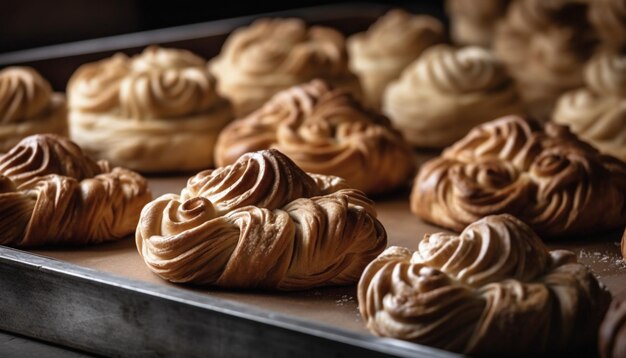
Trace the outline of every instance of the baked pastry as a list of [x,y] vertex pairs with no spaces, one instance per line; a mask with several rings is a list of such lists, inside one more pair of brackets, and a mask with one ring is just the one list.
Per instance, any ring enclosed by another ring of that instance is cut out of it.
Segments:
[[451,35],[454,43],[462,45],[473,45],[486,47],[490,47],[496,23],[505,15],[507,7],[512,0],[475,0],[471,1],[463,0],[446,0],[446,11],[450,17]]
[[583,66],[594,52],[598,42],[597,36],[588,20],[588,10],[590,1],[568,0],[514,0],[509,7],[507,15],[496,27],[493,44],[496,55],[506,64],[509,71],[517,83],[528,110],[533,117],[547,121],[550,117],[556,101],[563,92],[582,86],[583,80]]
[[626,1],[622,0],[594,0],[589,2],[589,17],[591,22],[598,34],[602,42],[601,46],[607,51],[614,52],[623,52],[626,48]]
[[358,298],[360,312],[370,331],[378,335],[397,338],[473,355],[528,355],[548,352],[573,351],[580,347],[595,343],[596,332],[610,300],[610,294],[585,266],[576,262],[575,254],[565,250],[548,251],[540,239],[527,225],[510,215],[497,215],[484,218],[470,225],[458,236],[446,233],[426,234],[415,253],[401,247],[391,247],[386,250],[366,268],[358,284]]
[[414,15],[399,9],[393,9],[380,18],[365,32],[355,34],[348,39],[347,45],[350,61],[350,68],[358,76],[364,91],[366,104],[373,108],[380,108],[384,90],[391,81],[399,77],[403,69],[420,56],[425,49],[433,45],[445,42],[446,38],[443,24],[434,17],[423,15]]
[[207,168],[213,166],[213,149],[218,133],[233,116],[231,106],[216,93],[215,80],[206,67],[206,62],[188,51],[155,47],[148,47],[142,54],[129,58],[122,54],[97,62],[81,66],[70,79],[68,90],[70,129],[71,137],[89,154],[95,157],[108,160],[115,164],[144,172],[187,171]]
[[274,290],[293,290],[332,285],[344,285],[356,282],[365,266],[386,247],[386,232],[376,217],[373,203],[358,190],[348,189],[344,181],[336,177],[305,173],[276,149],[244,154],[234,165],[201,172],[190,179],[180,195],[168,194],[153,201],[143,209],[136,233],[136,241],[139,252],[150,269],[164,279],[174,282],[237,288],[258,288]]
[[216,163],[220,166],[231,164],[244,153],[274,147],[289,157],[305,171],[316,173],[340,176],[352,187],[370,194],[387,192],[404,184],[414,171],[413,153],[400,134],[392,128],[387,118],[365,109],[346,91],[333,88],[320,79],[281,92],[274,97],[262,108],[247,117],[234,121],[225,128],[219,136],[216,148]]
[[29,67],[8,67],[0,71],[0,153],[5,153],[18,143],[23,138],[33,134],[42,133],[52,133],[67,136],[67,113],[65,97],[62,93],[54,93],[49,83],[36,71]]
[[553,237],[593,233],[625,227],[626,223],[626,164],[613,157],[600,154],[597,150],[579,139],[564,126],[548,122],[543,128],[536,122],[528,122],[518,116],[508,116],[476,127],[464,138],[447,149],[438,157],[424,164],[416,177],[411,195],[411,210],[423,219],[459,232],[467,225],[487,215],[509,213],[523,220],[542,236]]
[[65,138],[49,134],[26,137],[7,153],[0,157],[0,232],[0,244],[19,247],[30,247],[55,244],[72,245],[92,244],[120,239],[132,233],[138,221],[141,208],[152,199],[146,180],[137,173],[119,167],[113,168],[105,161],[95,162],[85,155],[77,145]]
[[384,100],[383,111],[404,134],[409,143],[417,147],[442,148],[463,137],[473,127],[486,121],[508,114],[523,114],[521,100],[512,80],[501,63],[489,50],[478,47],[467,47],[456,49],[447,45],[439,45],[425,51],[421,57],[405,69],[400,79],[388,86]]
[[221,94],[229,99],[233,105],[237,116],[244,116],[259,108],[276,93],[287,88],[318,78],[324,79],[336,86],[350,91],[358,97],[361,93],[359,82],[356,76],[349,71],[344,36],[332,28],[317,26],[307,27],[302,20],[293,18],[283,19],[259,19],[251,25],[234,31],[226,41],[220,54],[211,63],[211,70],[218,79],[218,89]]
[[622,238],[621,243],[621,252],[624,259],[626,260],[626,231],[625,231]]
[[622,291],[620,295],[615,296],[600,327],[599,334],[599,352],[601,358],[621,358],[626,357],[626,291]]
[[584,140],[592,144],[603,152],[617,157],[626,162],[626,55],[612,55],[604,52],[598,54],[586,65],[585,74],[586,87],[568,92],[560,98],[553,114],[553,120],[557,123],[568,125],[572,131]]

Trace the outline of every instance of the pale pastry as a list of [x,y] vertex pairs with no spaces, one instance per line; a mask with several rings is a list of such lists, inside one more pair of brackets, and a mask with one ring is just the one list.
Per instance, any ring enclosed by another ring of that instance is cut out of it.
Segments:
[[493,34],[497,23],[505,14],[508,6],[511,0],[446,0],[446,11],[450,17],[451,36],[454,43],[462,45],[473,45],[485,47],[490,47],[493,40]]
[[411,209],[419,217],[435,224],[459,231],[469,224],[487,215],[509,213],[523,220],[544,237],[549,238],[596,233],[625,227],[626,223],[626,163],[612,157],[603,155],[591,146],[579,139],[565,127],[554,123],[548,123],[543,127],[535,122],[528,122],[518,116],[508,116],[476,127],[464,138],[447,149],[438,157],[424,164],[416,177],[411,195]]
[[369,194],[387,192],[404,185],[415,169],[412,150],[397,131],[393,129],[387,118],[379,114],[365,109],[346,90],[334,89],[322,80],[315,80],[308,83],[280,92],[259,110],[242,119],[238,119],[227,126],[219,136],[216,148],[216,163],[221,166],[233,163],[244,153],[269,148],[276,148],[289,157],[305,171],[342,177],[353,187]]
[[589,15],[590,21],[596,30],[602,42],[601,46],[607,51],[616,52],[622,52],[626,50],[626,0],[594,0],[589,2]]
[[226,41],[218,57],[211,61],[211,70],[218,79],[218,92],[228,98],[233,105],[237,116],[247,115],[260,107],[275,94],[280,91],[316,78],[322,78],[336,86],[350,91],[360,97],[361,91],[358,79],[348,68],[348,59],[343,35],[331,28],[318,26],[307,27],[303,20],[292,18],[285,19],[259,19],[249,26],[234,31]]
[[347,42],[350,59],[350,68],[358,76],[364,91],[366,105],[375,108],[380,108],[384,90],[390,82],[399,77],[403,69],[417,58],[428,47],[446,41],[445,31],[442,23],[434,17],[423,15],[413,15],[398,8],[390,11],[375,22],[366,32],[358,33],[350,37]]
[[95,162],[85,155],[77,145],[67,139],[54,135],[33,135],[24,139],[7,153],[0,157],[0,229],[1,235],[0,244],[19,247],[30,247],[46,245],[83,245],[121,239],[132,233],[137,224],[142,207],[152,199],[147,181],[137,173],[118,167],[112,168],[107,161]]
[[457,48],[446,45],[438,45],[425,51],[421,57],[407,67],[400,78],[387,87],[383,105],[383,112],[388,115],[396,127],[402,132],[409,143],[417,147],[442,148],[463,137],[470,129],[479,124],[504,115],[523,113],[521,101],[514,84],[500,61],[489,50],[474,46]]
[[626,357],[626,289],[613,298],[611,305],[600,327],[599,334],[599,354],[601,358],[622,358]]
[[71,138],[92,156],[110,161],[114,164],[145,172],[184,171],[202,169],[213,166],[213,150],[218,133],[233,116],[231,106],[216,93],[215,80],[206,67],[206,62],[188,51],[155,47],[148,47],[142,54],[129,58],[122,53],[98,62],[83,65],[74,73],[68,85],[69,116]]
[[553,120],[557,123],[566,125],[581,138],[595,146],[601,151],[626,161],[626,55],[611,54],[603,52],[598,54],[585,66],[585,87],[565,93],[559,100],[553,115]]
[[524,223],[509,214],[486,217],[470,225],[459,235],[444,233],[425,235],[415,253],[401,247],[391,247],[386,250],[366,268],[358,284],[358,298],[361,315],[370,331],[380,336],[397,338],[465,354],[503,356],[564,352],[576,352],[577,348],[594,344],[599,324],[612,296],[584,265],[577,263],[575,253],[563,250],[549,251],[538,236]]
[[373,204],[362,192],[348,188],[341,178],[305,173],[288,158],[276,150],[266,150],[244,155],[232,165],[199,173],[190,179],[180,195],[168,194],[157,199],[144,207],[136,232],[137,248],[149,268],[163,279],[173,282],[246,289],[291,290],[306,289],[314,287],[352,284],[356,282],[365,266],[386,247],[386,232],[376,216]]
[[496,54],[506,65],[517,84],[528,111],[534,118],[544,121],[549,119],[556,101],[564,92],[581,86],[583,81],[583,66],[593,53],[598,43],[597,35],[588,20],[588,10],[590,1],[570,0],[514,0],[509,7],[506,16],[496,27],[493,46]]
[[67,136],[68,132],[66,103],[65,96],[61,93],[54,93],[49,83],[36,71],[29,67],[8,67],[0,71],[0,153],[5,153],[18,143],[23,138],[33,134],[42,133],[50,133]]

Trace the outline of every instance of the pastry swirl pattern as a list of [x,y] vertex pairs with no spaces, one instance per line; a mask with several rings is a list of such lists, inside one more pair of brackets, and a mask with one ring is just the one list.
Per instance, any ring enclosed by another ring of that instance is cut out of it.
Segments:
[[568,125],[572,131],[605,153],[618,157],[622,160],[626,160],[626,129],[624,125],[626,118],[626,56],[606,53],[598,53],[585,67],[585,79],[586,87],[565,93],[559,100],[552,118],[557,123]]
[[368,262],[381,252],[386,245],[386,233],[376,217],[372,202],[359,191],[347,188],[344,181],[336,177],[310,176],[297,167],[292,161],[276,150],[244,154],[235,164],[214,170],[204,171],[191,178],[181,195],[168,194],[153,201],[144,208],[136,233],[137,247],[148,267],[161,277],[169,281],[235,288],[259,288],[275,290],[292,290],[331,285],[343,285],[355,282]]
[[[180,171],[204,168],[213,166],[213,147],[219,131],[233,116],[231,106],[217,94],[215,78],[211,75],[204,60],[188,51],[162,48],[153,46],[146,49],[139,55],[130,58],[122,54],[97,62],[81,66],[71,78],[68,87],[70,113],[71,137],[92,156],[108,160],[115,164],[146,172]],[[189,155],[182,156],[183,151]]]
[[65,107],[65,97],[59,93],[53,93],[51,85],[36,71],[28,67],[9,67],[0,71],[0,153],[7,151],[23,138],[31,134],[48,132],[63,135],[67,135],[67,113]]
[[249,26],[235,31],[227,40],[219,56],[211,62],[212,73],[219,79],[218,88],[219,92],[233,103],[237,116],[246,115],[260,107],[276,93],[292,86],[318,78],[324,79],[339,87],[346,89],[360,96],[360,87],[357,78],[348,70],[348,60],[343,36],[331,28],[316,26],[308,28],[300,19],[261,19]]
[[443,25],[435,18],[423,15],[413,15],[398,8],[390,11],[379,19],[365,32],[356,34],[350,37],[347,42],[350,59],[350,68],[359,78],[364,90],[367,104],[374,108],[380,108],[384,91],[388,84],[399,76],[408,65],[421,55],[424,50],[438,43],[443,43],[446,39]]
[[626,164],[613,157],[602,155],[595,149],[580,140],[565,127],[550,123],[543,128],[535,123],[530,123],[519,117],[509,116],[476,127],[467,136],[444,151],[442,155],[424,164],[416,177],[411,195],[411,210],[423,219],[451,229],[460,231],[467,225],[487,215],[509,213],[518,217],[546,237],[561,237],[567,235],[579,235],[622,227],[626,222]]
[[406,248],[390,247],[365,269],[358,286],[358,297],[361,314],[369,329],[377,335],[398,338],[467,354],[528,354],[571,350],[594,341],[595,333],[610,301],[610,294],[598,281],[585,266],[577,263],[573,252],[558,250],[549,252],[538,236],[526,225],[510,215],[497,215],[484,218],[470,225],[459,235],[440,233],[425,236],[416,252],[412,253]]
[[141,208],[152,198],[146,180],[136,173],[119,167],[111,168],[108,162],[102,161],[96,163],[83,154],[78,146],[66,139],[51,135],[38,135],[25,138],[9,152],[0,158],[0,210],[2,214],[0,229],[3,233],[0,244],[21,247],[28,247],[58,244],[90,244],[119,239],[131,234],[138,220]]
[[529,112],[533,117],[543,120],[548,120],[557,99],[562,93],[580,86],[583,80],[583,66],[593,53],[598,44],[598,38],[588,19],[590,2],[583,1],[561,0],[548,1],[540,0],[520,0],[511,2],[506,16],[496,28],[493,47],[496,54],[506,65],[508,70],[517,83],[520,93]]
[[438,148],[446,146],[463,137],[473,127],[488,120],[504,115],[522,113],[521,100],[512,81],[501,62],[488,50],[478,47],[467,47],[456,49],[447,45],[439,45],[425,51],[421,57],[406,68],[401,77],[387,88],[383,105],[383,110],[404,134],[413,146]]
[[309,172],[338,176],[344,178],[353,187],[368,193],[378,193],[391,190],[403,184],[414,169],[411,149],[404,141],[401,135],[392,128],[388,120],[384,117],[364,109],[353,97],[343,90],[332,89],[328,84],[320,80],[315,80],[309,83],[294,87],[278,94],[262,108],[245,118],[232,122],[220,134],[216,148],[216,163],[221,166],[233,163],[238,157],[247,152],[270,148],[276,148],[293,160],[297,165]]

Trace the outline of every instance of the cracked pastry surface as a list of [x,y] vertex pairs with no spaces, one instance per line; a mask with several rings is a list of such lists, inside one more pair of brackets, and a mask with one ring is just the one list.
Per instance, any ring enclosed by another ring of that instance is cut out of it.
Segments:
[[162,278],[174,282],[235,288],[257,288],[273,290],[296,290],[322,286],[351,284],[357,281],[364,267],[386,247],[386,234],[376,215],[372,202],[360,191],[348,188],[345,182],[337,177],[305,173],[288,158],[276,150],[266,150],[244,155],[232,165],[199,173],[190,179],[180,195],[170,194],[162,196],[144,207],[136,233],[137,248],[149,268]]
[[592,2],[572,0],[515,0],[510,4],[506,16],[496,27],[493,46],[495,53],[506,65],[508,70],[515,79],[529,114],[538,119],[547,121],[550,117],[556,101],[561,94],[582,85],[584,64],[590,58],[598,44],[598,38],[588,19],[589,6]]
[[424,50],[433,45],[445,42],[446,38],[443,24],[434,17],[423,15],[414,15],[400,9],[393,9],[377,20],[367,31],[353,35],[348,39],[347,46],[350,57],[350,68],[358,76],[364,91],[366,104],[373,108],[380,108],[384,91],[388,84],[399,76],[408,65],[421,55]]
[[446,45],[438,45],[425,51],[423,55],[405,69],[401,77],[387,87],[382,110],[402,132],[411,145],[418,147],[442,148],[463,137],[472,128],[481,123],[505,115],[523,113],[520,97],[512,80],[501,63],[491,51],[475,46],[456,48]]
[[364,108],[346,91],[333,88],[323,81],[315,80],[279,93],[259,110],[242,119],[236,120],[227,126],[219,136],[216,151],[216,163],[221,166],[232,163],[244,153],[269,148],[276,148],[290,158],[305,171],[342,177],[353,187],[369,194],[386,192],[403,185],[414,170],[413,153],[400,134],[391,125],[387,118]]
[[66,136],[68,132],[66,103],[65,96],[61,93],[54,93],[49,83],[36,71],[29,67],[8,67],[0,71],[0,153],[5,153],[27,136],[39,133],[51,133]]
[[545,127],[516,116],[508,116],[476,127],[464,138],[445,150],[440,156],[424,164],[415,179],[411,197],[411,210],[420,218],[444,227],[459,231],[469,224],[487,215],[505,213],[514,215],[527,223],[542,236],[554,238],[569,235],[581,235],[621,228],[626,224],[626,163],[610,156],[604,155],[572,134],[566,127],[548,122]]
[[595,342],[596,332],[610,300],[610,294],[585,266],[576,262],[576,254],[563,250],[549,251],[530,227],[510,215],[487,216],[470,225],[459,235],[440,233],[425,236],[414,253],[403,247],[389,247],[365,269],[358,286],[358,297],[360,312],[370,331],[381,336],[398,338],[462,353],[500,355],[574,351],[578,347]]
[[344,36],[332,28],[317,26],[307,27],[303,20],[292,18],[270,18],[257,20],[249,26],[241,28],[233,32],[226,41],[220,54],[210,63],[211,71],[219,79],[218,86],[219,93],[228,98],[233,104],[237,116],[247,115],[260,107],[275,94],[280,91],[316,78],[324,79],[337,87],[343,88],[360,97],[361,91],[357,77],[349,71]]
[[185,50],[167,49],[152,46],[147,48],[139,55],[130,58],[121,53],[100,61],[81,66],[73,75],[68,85],[68,96],[70,112],[70,135],[86,152],[95,157],[108,160],[115,164],[144,172],[158,172],[196,170],[213,166],[213,150],[218,133],[233,116],[231,106],[216,93],[216,81],[207,68],[204,60]]
[[132,233],[137,224],[142,207],[152,199],[146,180],[137,173],[118,167],[112,168],[107,161],[96,162],[87,157],[77,145],[67,139],[50,134],[29,136],[0,158],[0,229],[3,233],[0,244],[19,247],[30,247],[55,244],[72,245],[92,244],[120,239]]
[[626,55],[620,55],[601,52],[593,57],[585,68],[585,87],[568,92],[560,97],[552,117],[555,122],[566,125],[581,138],[597,147],[601,151],[626,161]]

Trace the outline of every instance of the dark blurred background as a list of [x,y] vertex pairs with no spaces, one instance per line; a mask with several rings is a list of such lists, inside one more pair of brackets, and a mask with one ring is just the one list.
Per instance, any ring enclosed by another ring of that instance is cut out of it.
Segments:
[[[196,23],[220,19],[312,6],[341,3],[337,1],[296,1],[288,2],[268,1],[246,2],[233,0],[207,1],[172,0],[167,2],[144,0],[117,0],[99,1],[77,0],[2,0],[0,8],[0,53],[49,45],[127,33]],[[443,0],[415,0],[413,1],[362,1],[362,2],[401,7],[414,11],[426,11],[433,14],[443,14]]]

